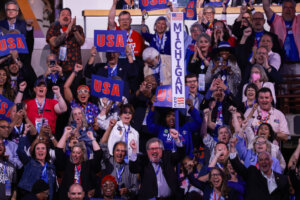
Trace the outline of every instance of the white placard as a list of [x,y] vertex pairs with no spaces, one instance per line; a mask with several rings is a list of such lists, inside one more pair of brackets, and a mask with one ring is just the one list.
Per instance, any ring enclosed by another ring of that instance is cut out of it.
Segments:
[[183,18],[184,16],[182,12],[172,12],[171,15],[171,48],[172,70],[172,107],[175,108],[184,108],[186,107],[185,103],[186,99],[185,98],[185,88],[184,61],[184,29]]

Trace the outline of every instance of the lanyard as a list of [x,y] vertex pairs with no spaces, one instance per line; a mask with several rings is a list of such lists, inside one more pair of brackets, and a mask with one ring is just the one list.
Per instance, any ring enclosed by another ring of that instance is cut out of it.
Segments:
[[47,183],[48,183],[48,179],[47,168],[47,162],[46,162],[43,168],[41,178],[43,180]]
[[155,35],[156,46],[159,52],[161,52],[161,50],[164,50],[165,44],[167,37],[166,39],[166,34],[164,33],[161,39],[159,37],[157,33]]
[[128,135],[130,130],[130,126],[129,124],[127,131],[124,124],[124,129],[125,129],[124,133],[125,137],[125,142],[127,146],[128,144]]
[[110,77],[117,76],[117,72],[116,74],[117,69],[117,65],[113,68],[111,68],[108,64],[108,76]]
[[79,185],[81,181],[80,178],[81,166],[77,166],[79,167],[79,170],[75,164],[75,176],[74,180],[75,178],[74,183],[79,183]]
[[[246,106],[246,110],[251,107],[248,105],[248,101],[245,102]],[[252,104],[251,109],[256,102],[256,99],[255,99]]]
[[52,83],[56,83],[58,79],[58,73],[56,72],[53,76],[52,72],[50,75],[52,82]]
[[39,114],[43,113],[44,105],[45,107],[46,98],[45,98],[43,103],[41,106],[39,103],[37,99],[38,98],[35,98],[36,104],[38,108],[38,114],[41,115]]
[[24,124],[22,123],[18,129],[15,125],[14,127],[15,131],[20,135],[22,133],[23,127]]
[[7,162],[5,161],[4,167],[3,171],[4,169],[4,174],[7,178],[9,180],[8,174],[6,169],[7,167]]
[[117,181],[119,185],[122,179],[122,177],[121,177],[125,167],[124,164],[119,170],[116,168]]
[[18,81],[15,80],[11,80],[11,86],[14,90],[15,88],[16,82]]
[[215,192],[214,193],[214,200],[220,200],[221,196],[221,194],[217,199],[217,196]]
[[160,169],[160,165],[158,163],[158,167],[156,171],[155,170],[156,177],[158,174]]
[[132,28],[128,34],[127,32],[127,42],[132,42],[133,40],[131,38],[132,30]]

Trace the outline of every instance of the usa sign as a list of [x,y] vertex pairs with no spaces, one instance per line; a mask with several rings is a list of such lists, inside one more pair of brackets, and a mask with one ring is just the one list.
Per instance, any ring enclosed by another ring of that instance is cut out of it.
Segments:
[[[154,106],[159,107],[172,107],[172,89],[171,85],[164,85],[162,86],[158,86],[156,90],[156,101],[154,102]],[[185,91],[185,96],[188,96],[188,90],[189,92],[188,86],[186,86]],[[178,101],[184,101],[182,99]]]
[[7,34],[3,36],[0,36],[0,56],[4,56],[10,54],[10,51],[13,50],[17,50],[19,54],[20,53],[28,53],[27,45],[26,42],[25,38],[23,34]]
[[147,11],[163,9],[168,8],[167,4],[168,2],[168,0],[140,0],[139,5],[140,5],[140,9],[143,10],[145,9]]
[[125,48],[127,44],[127,35],[126,31],[115,30],[111,31],[101,30],[95,30],[94,33],[94,46],[96,46],[98,52],[125,52]]

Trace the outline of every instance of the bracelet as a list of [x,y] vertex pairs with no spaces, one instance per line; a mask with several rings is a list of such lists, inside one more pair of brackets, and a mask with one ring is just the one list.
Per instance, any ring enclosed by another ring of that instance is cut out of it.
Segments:
[[24,93],[24,91],[17,90],[19,91],[17,92]]
[[76,76],[77,74],[79,73],[74,70],[73,73],[74,72]]
[[53,135],[50,139],[50,140],[54,140],[55,138]]

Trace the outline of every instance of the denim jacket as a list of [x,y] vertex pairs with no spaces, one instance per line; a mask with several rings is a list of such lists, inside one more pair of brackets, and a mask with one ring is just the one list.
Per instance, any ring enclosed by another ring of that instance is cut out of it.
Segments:
[[[24,150],[25,142],[26,144],[27,137],[21,137],[20,140],[17,151],[17,153],[20,159],[24,166],[24,171],[18,186],[19,187],[27,191],[31,192],[33,184],[38,180],[41,178],[43,167],[40,162],[28,156]],[[49,200],[52,200],[55,190],[56,177],[56,173],[55,166],[49,163],[48,162],[47,169],[48,178],[49,190]]]

